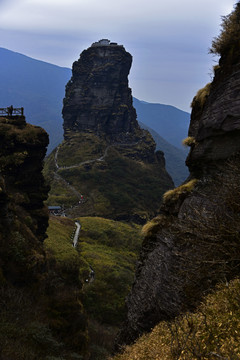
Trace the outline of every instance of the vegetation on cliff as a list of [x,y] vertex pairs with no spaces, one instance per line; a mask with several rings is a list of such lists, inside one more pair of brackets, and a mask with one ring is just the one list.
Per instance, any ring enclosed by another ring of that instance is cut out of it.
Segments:
[[222,17],[221,30],[220,34],[212,40],[212,46],[210,49],[210,53],[216,54],[222,56],[229,52],[233,52],[239,48],[239,43],[240,21],[240,3],[237,2],[233,11],[228,15]]

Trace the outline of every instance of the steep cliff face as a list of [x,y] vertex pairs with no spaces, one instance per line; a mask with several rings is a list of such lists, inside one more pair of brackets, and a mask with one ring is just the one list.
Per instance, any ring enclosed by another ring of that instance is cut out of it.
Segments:
[[[191,122],[189,130],[189,136],[195,138],[195,144],[193,145],[187,161],[189,168],[193,171],[198,168],[207,169],[211,162],[219,162],[228,158],[240,150],[239,138],[240,126],[240,100],[239,96],[240,86],[240,68],[239,59],[230,66],[227,62],[228,60],[222,59],[219,66],[216,70],[216,75],[212,83],[207,85],[205,89],[200,90],[200,94],[195,97],[193,101],[193,109],[191,118]],[[203,95],[201,97],[201,91]]]
[[42,173],[43,161],[48,143],[48,135],[42,128],[26,124],[24,116],[10,116],[0,119],[0,359],[44,359],[49,356],[70,355],[71,352],[78,351],[83,355],[86,349],[86,319],[78,295],[82,285],[78,278],[79,264],[72,263],[72,267],[65,270],[63,275],[52,254],[44,250],[43,241],[46,237],[46,231],[48,224],[48,210],[44,202],[47,198],[49,188],[46,184]]
[[78,131],[84,131],[93,130],[96,132],[102,132],[106,135],[115,140],[119,140],[122,134],[126,140],[126,134],[134,135],[139,128],[136,119],[136,112],[132,105],[132,101],[131,90],[128,86],[128,76],[132,62],[132,57],[129,53],[125,51],[124,47],[119,45],[102,45],[101,41],[95,45],[82,52],[80,59],[73,64],[72,73],[72,77],[66,87],[66,95],[64,101],[63,111],[64,125],[64,137],[67,138],[69,130]]
[[[41,243],[46,236],[46,229],[48,225],[48,212],[42,201],[47,199],[48,188],[45,183],[41,170],[43,165],[43,161],[48,143],[48,137],[45,131],[38,127],[26,124],[24,117],[0,118],[0,142],[1,190],[1,218],[0,222],[2,239],[1,258],[1,265],[4,276],[13,278],[16,283],[18,281],[23,282],[28,281],[28,276],[34,276],[34,270],[43,260],[43,251]],[[39,263],[33,253],[40,253]],[[25,244],[23,239],[27,239]],[[16,260],[14,256],[16,251]]]
[[82,53],[79,60],[73,64],[73,75],[66,88],[66,95],[63,108],[64,128],[64,141],[49,158],[46,165],[46,172],[52,180],[52,187],[48,203],[64,205],[69,216],[100,216],[115,219],[136,221],[144,223],[149,216],[154,216],[164,191],[174,186],[172,180],[166,171],[164,156],[161,151],[155,152],[156,145],[149,132],[140,128],[136,119],[136,112],[132,104],[131,90],[128,86],[128,76],[132,60],[131,55],[121,46],[111,43],[107,40],[100,40]]
[[190,177],[186,183],[164,195],[164,203],[160,210],[160,214],[143,228],[145,236],[132,290],[127,300],[128,313],[126,322],[118,339],[118,344],[122,345],[133,341],[142,333],[149,330],[157,323],[162,320],[170,319],[182,312],[193,309],[199,302],[202,296],[211,290],[219,282],[225,282],[239,274],[240,266],[239,260],[240,246],[239,238],[240,180],[239,156],[240,144],[240,70],[239,41],[237,40],[222,56],[218,66],[215,70],[215,75],[212,83],[200,90],[194,99],[189,134],[187,142],[192,147],[186,163],[190,170]]

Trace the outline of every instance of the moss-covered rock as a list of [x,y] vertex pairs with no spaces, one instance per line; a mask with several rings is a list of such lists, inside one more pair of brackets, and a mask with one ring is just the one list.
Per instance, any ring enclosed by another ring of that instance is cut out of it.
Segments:
[[48,142],[48,137],[45,131],[38,127],[26,124],[24,117],[0,118],[0,167],[1,171],[0,182],[0,302],[0,358],[7,359],[29,360],[35,359],[44,360],[51,358],[73,359],[80,356],[85,356],[87,349],[87,320],[79,296],[82,284],[78,276],[79,270],[79,261],[75,265],[73,256],[71,266],[66,266],[66,258],[59,260],[56,255],[44,250],[43,245],[48,224],[48,209],[44,204],[49,188],[46,184],[42,172],[43,162]]

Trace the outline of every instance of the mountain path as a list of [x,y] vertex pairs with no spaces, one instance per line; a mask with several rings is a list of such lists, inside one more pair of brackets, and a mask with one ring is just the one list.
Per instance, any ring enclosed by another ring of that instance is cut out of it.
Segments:
[[76,228],[75,231],[73,239],[73,247],[75,248],[77,245],[80,233],[81,227],[81,225],[79,221],[75,221]]
[[54,172],[54,178],[63,182],[67,188],[71,190],[77,197],[80,200],[82,200],[82,194],[79,193],[74,186],[70,185],[62,176],[57,173],[58,171],[63,169],[65,170],[79,167],[86,164],[92,163],[98,161],[104,161],[104,160],[108,154],[109,149],[112,147],[116,147],[121,146],[121,147],[134,146],[140,143],[143,140],[139,140],[139,141],[132,143],[115,143],[107,146],[102,156],[98,158],[84,161],[74,165],[68,166],[59,166],[58,163],[58,155],[60,147],[60,145],[57,147],[54,158],[55,165],[56,169]]
[[[81,224],[79,220],[76,220],[75,222],[76,228],[75,228],[71,238],[72,238],[72,245],[75,249],[76,248],[79,240],[81,228]],[[95,279],[95,272],[91,265],[89,263],[89,273],[88,278],[85,279],[85,283],[89,283],[88,284],[92,283]]]
[[98,161],[104,161],[105,158],[108,154],[108,150],[110,149],[108,148],[122,146],[120,147],[134,146],[138,144],[141,140],[140,141],[132,143],[115,143],[107,146],[107,147],[104,152],[104,153],[101,157],[94,159],[87,160],[74,165],[68,166],[59,166],[57,161],[58,155],[59,150],[60,146],[58,146],[55,154],[55,165],[57,169],[57,170],[66,169],[70,169],[74,168],[79,167],[86,164],[91,163]]

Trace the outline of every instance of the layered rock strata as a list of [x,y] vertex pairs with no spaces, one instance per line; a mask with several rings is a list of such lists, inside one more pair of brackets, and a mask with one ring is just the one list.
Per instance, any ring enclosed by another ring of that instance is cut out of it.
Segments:
[[72,77],[66,87],[66,95],[64,101],[63,111],[64,125],[64,137],[67,138],[69,131],[85,131],[92,130],[95,132],[102,132],[114,140],[120,140],[122,135],[126,141],[126,135],[135,135],[139,128],[136,118],[136,112],[132,105],[132,99],[131,90],[128,86],[128,76],[132,62],[132,56],[120,45],[110,46],[102,45],[100,41],[97,45],[89,47],[87,50],[83,51],[78,61],[74,62],[72,70]]

